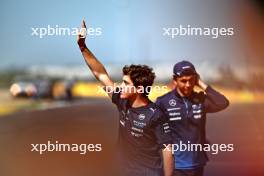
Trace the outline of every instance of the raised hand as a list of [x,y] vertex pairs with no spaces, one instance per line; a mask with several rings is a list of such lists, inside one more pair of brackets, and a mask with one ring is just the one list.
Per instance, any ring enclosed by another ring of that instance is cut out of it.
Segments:
[[77,38],[77,42],[81,51],[82,51],[86,50],[84,49],[87,48],[85,43],[86,33],[86,25],[84,19],[82,22],[82,28],[81,28],[79,33],[78,34]]
[[196,85],[201,88],[201,89],[206,90],[206,88],[209,86],[204,82],[202,81],[199,74],[197,74],[197,81]]

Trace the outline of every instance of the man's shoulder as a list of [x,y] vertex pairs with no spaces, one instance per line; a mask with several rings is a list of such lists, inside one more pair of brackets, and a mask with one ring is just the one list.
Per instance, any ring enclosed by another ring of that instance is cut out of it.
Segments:
[[175,90],[172,90],[163,95],[157,98],[156,102],[162,102],[167,101],[171,98],[172,98],[174,91]]
[[152,115],[151,119],[155,121],[165,121],[166,119],[166,115],[162,108],[160,108],[156,103],[152,103],[155,104],[150,108],[148,108],[152,111]]
[[148,107],[148,109],[151,113],[152,112],[153,115],[160,115],[158,114],[163,113],[163,111],[156,103],[152,103],[150,107]]

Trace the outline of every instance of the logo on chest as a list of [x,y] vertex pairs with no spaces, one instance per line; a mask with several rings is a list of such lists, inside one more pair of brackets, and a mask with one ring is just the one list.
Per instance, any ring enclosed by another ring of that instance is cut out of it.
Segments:
[[145,115],[143,114],[139,114],[138,117],[139,120],[144,120],[145,119]]
[[202,108],[202,104],[193,104],[192,106],[193,112],[192,110],[193,114],[193,118],[198,119],[200,119],[202,116],[203,112]]
[[172,99],[170,100],[169,101],[169,105],[172,106],[176,106],[176,100]]

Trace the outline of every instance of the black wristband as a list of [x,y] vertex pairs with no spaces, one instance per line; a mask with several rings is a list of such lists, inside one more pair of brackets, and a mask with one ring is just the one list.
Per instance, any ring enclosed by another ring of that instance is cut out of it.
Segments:
[[79,44],[79,47],[82,53],[86,48],[87,48],[85,44],[80,46]]

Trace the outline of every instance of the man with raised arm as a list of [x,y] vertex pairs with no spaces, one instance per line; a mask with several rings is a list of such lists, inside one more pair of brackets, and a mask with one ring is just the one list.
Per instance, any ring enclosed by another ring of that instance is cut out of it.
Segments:
[[[119,112],[119,135],[118,146],[121,156],[120,162],[121,174],[125,176],[169,176],[173,175],[174,165],[172,153],[168,150],[163,150],[164,146],[169,147],[172,142],[167,118],[159,108],[152,102],[148,99],[148,93],[154,81],[155,75],[151,68],[145,65],[132,65],[123,67],[123,80],[120,87],[116,87],[102,64],[85,45],[85,35],[80,34],[78,37],[78,44],[86,63],[97,80],[101,82],[112,101],[116,105]],[[86,29],[84,20],[81,28]]]

